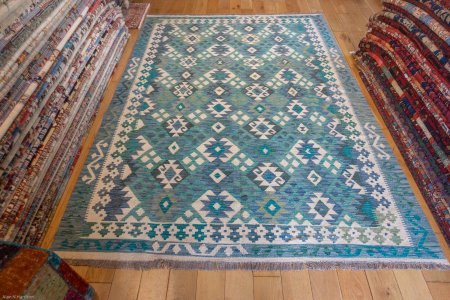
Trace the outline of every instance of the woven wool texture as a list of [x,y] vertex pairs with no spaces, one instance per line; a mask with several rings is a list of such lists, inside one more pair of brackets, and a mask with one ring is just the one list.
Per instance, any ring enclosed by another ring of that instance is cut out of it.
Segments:
[[89,127],[109,78],[127,40],[128,36],[120,8],[113,2],[98,0],[34,0],[22,2],[14,1],[0,8],[2,15],[11,12],[10,17],[2,19],[0,29],[0,223],[0,238],[21,243],[38,244],[46,230],[77,156],[84,135]]
[[323,17],[319,15],[293,16],[147,17],[127,69],[120,83],[70,201],[53,246],[63,257],[79,262],[101,265],[168,266],[192,268],[248,268],[257,269],[284,268],[377,267],[446,266],[440,248],[391,150],[387,144]]
[[53,253],[44,249],[28,248],[21,245],[0,243],[0,278],[1,282],[0,295],[3,299],[25,297],[40,299],[69,299],[73,300],[90,299],[94,298],[94,291],[90,285],[85,281],[66,263]]
[[146,3],[131,3],[127,11],[125,22],[128,29],[140,29],[150,6],[150,4]]
[[360,50],[355,56],[363,78],[384,119],[395,139],[446,239],[450,243],[450,128],[450,14],[448,2],[423,0],[409,1],[400,1],[390,0],[384,2],[384,10],[372,18],[370,24],[370,31],[360,44]]

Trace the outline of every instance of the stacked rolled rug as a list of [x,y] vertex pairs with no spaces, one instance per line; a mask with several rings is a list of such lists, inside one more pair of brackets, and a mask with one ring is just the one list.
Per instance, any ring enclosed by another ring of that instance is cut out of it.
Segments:
[[109,79],[129,36],[120,7],[114,1],[102,0],[8,0],[0,6],[0,239],[34,245],[39,243],[47,228],[80,149],[84,136],[92,121]]
[[383,0],[383,11],[371,18],[367,35],[363,38],[355,55],[355,59],[363,80],[402,154],[446,239],[450,242],[450,102],[450,2],[443,0]]

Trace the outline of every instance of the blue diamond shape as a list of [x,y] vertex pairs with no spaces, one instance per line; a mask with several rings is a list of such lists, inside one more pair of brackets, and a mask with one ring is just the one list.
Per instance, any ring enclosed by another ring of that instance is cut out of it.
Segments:
[[328,213],[330,209],[321,201],[319,201],[314,208],[322,217],[325,217]]
[[270,183],[271,182],[276,178],[276,175],[272,172],[268,170],[266,170],[262,176],[263,179]]
[[267,212],[271,215],[273,216],[279,211],[281,207],[273,200],[271,199],[266,203],[264,207],[266,211]]
[[173,203],[172,202],[169,197],[165,196],[167,197],[165,197],[160,201],[159,205],[161,209],[164,213],[167,213],[168,209],[169,210]]
[[256,106],[255,109],[257,112],[262,113],[264,110],[265,112],[265,107],[259,104],[259,105]]
[[259,148],[259,152],[263,155],[269,155],[271,152],[271,148],[269,146],[265,145],[264,145]]

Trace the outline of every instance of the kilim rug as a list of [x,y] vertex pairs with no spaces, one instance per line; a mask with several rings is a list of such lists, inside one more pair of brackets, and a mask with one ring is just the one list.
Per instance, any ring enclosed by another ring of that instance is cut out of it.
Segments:
[[53,246],[61,256],[74,262],[108,266],[199,268],[295,269],[307,267],[316,268],[448,267],[437,241],[398,163],[381,132],[322,15],[297,15],[293,16],[153,16],[146,19],[139,39],[67,208]]

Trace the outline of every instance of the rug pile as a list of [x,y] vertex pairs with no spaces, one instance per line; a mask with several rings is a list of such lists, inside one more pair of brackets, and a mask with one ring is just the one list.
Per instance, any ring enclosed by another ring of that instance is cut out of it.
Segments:
[[450,89],[450,4],[446,1],[415,0],[411,1],[386,0],[384,4],[384,10],[371,19],[370,31],[360,44],[360,49],[356,55],[361,74],[369,90],[416,180],[446,239],[450,244]]
[[147,17],[138,41],[72,196],[53,245],[60,255],[72,262],[107,266],[168,267],[218,269],[246,268],[259,269],[418,267],[447,267],[437,241],[404,175],[380,130],[322,15],[300,15],[295,16],[222,16],[206,17],[162,16]]

